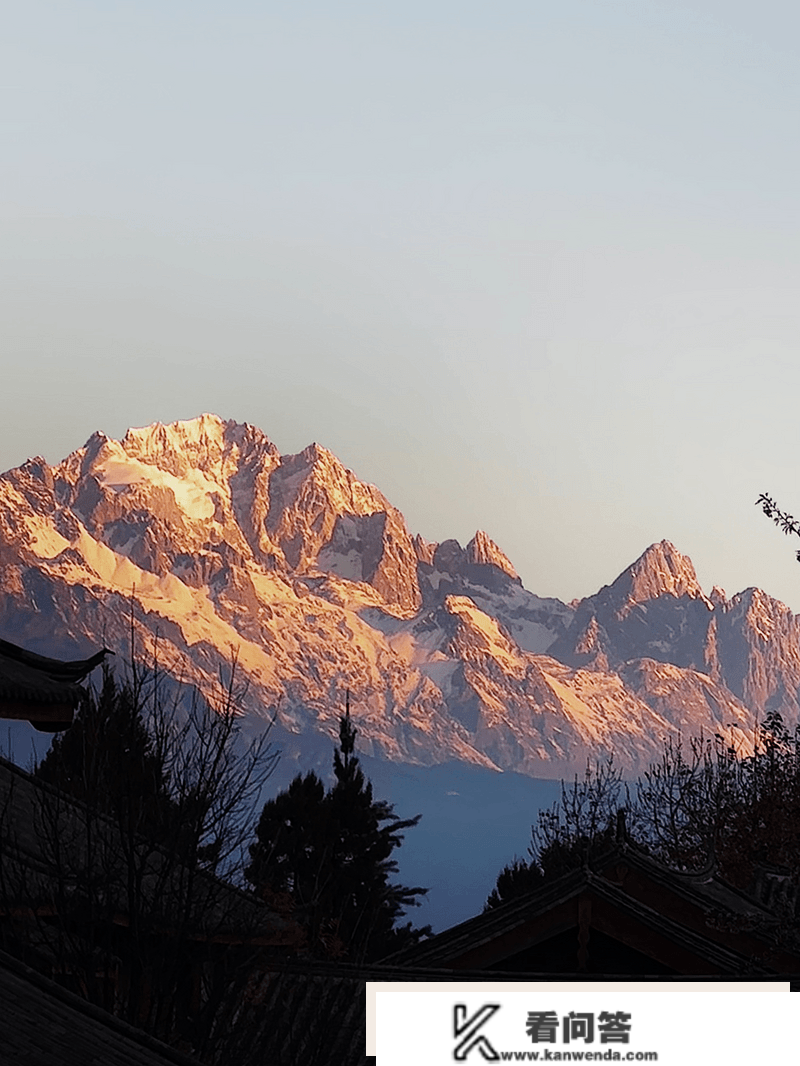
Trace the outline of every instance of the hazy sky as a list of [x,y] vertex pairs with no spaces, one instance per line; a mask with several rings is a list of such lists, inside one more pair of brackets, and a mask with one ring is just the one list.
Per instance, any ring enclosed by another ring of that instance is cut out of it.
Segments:
[[39,453],[56,462],[98,429],[119,437],[128,427],[213,412],[261,426],[284,453],[320,441],[403,511],[413,532],[465,542],[481,527],[509,554],[530,590],[567,599],[597,591],[654,541],[667,537],[693,558],[703,585],[722,584],[729,593],[757,584],[800,611],[800,571],[794,548],[752,505],[762,490],[800,514],[800,136],[800,7],[775,0],[629,0],[443,0],[284,2],[229,0],[30,0],[5,7],[0,47],[0,268],[2,272],[0,470]]

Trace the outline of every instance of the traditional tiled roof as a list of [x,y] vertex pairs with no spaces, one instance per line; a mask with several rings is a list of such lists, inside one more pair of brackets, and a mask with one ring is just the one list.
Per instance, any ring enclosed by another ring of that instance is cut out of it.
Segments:
[[584,923],[589,956],[593,931],[609,935],[654,959],[654,974],[667,957],[672,973],[769,975],[778,973],[800,975],[800,951],[783,942],[775,914],[709,871],[697,873],[675,871],[624,842],[580,869],[547,881],[535,891],[477,916],[386,960],[389,967],[448,968],[470,970],[520,970],[513,957],[531,950],[530,971],[545,969],[535,964],[536,948],[559,932]]
[[74,710],[85,693],[79,684],[109,653],[106,648],[86,660],[66,661],[52,659],[29,651],[4,640],[0,640],[0,717],[28,720],[39,728],[54,730],[67,727],[71,723]]
[[0,951],[0,1000],[3,1006],[0,1016],[0,1060],[4,1066],[86,1066],[95,1062],[107,1066],[198,1066],[197,1061],[173,1049],[91,1004],[4,953]]
[[[311,1066],[362,1066],[365,1044],[365,977],[354,967],[327,966],[292,959],[303,937],[295,922],[248,894],[203,871],[195,871],[192,890],[194,931],[188,937],[228,951],[227,945],[244,944],[245,954],[234,956],[253,972],[237,1008],[237,1026],[224,1035],[226,1062],[255,1066],[265,1063],[307,1063]],[[59,897],[54,894],[51,836],[72,854],[71,835],[76,832],[77,868],[81,868],[81,819],[91,816],[94,847],[114,864],[114,824],[7,761],[0,758],[0,918],[17,923],[42,911],[46,921],[29,920],[13,949],[22,951],[22,957],[49,973],[54,961],[52,936],[46,933],[47,916]],[[41,1041],[54,1048],[52,1058],[24,1057],[37,1040],[29,1006],[34,997],[28,985],[7,995],[7,1004],[20,997],[20,1010],[0,1020],[0,1063],[12,1066],[67,1066],[95,1062],[108,1066],[155,1066],[163,1061],[150,1052],[155,1044],[133,1029],[143,1047],[128,1058],[116,1057],[116,1039],[91,1030],[98,1049],[93,1056],[86,1054],[82,1036],[76,1040],[74,1056],[59,1053],[69,1031],[64,1011],[43,1000],[39,1009],[51,1011],[53,1034],[48,1023],[41,1027]],[[174,877],[180,877],[180,864],[173,859],[166,873],[160,864],[160,849],[149,846],[141,888],[147,898],[158,892],[158,906],[167,910]],[[123,938],[126,927],[123,892],[116,918]],[[20,1058],[3,1057],[4,1042],[20,1049]],[[90,1018],[107,1015],[78,1000]],[[0,952],[0,996],[4,995],[3,956]],[[124,940],[118,941],[119,961],[125,965]],[[77,943],[75,930],[70,928],[70,945]],[[48,988],[63,990],[42,978]],[[180,1056],[163,1062],[185,1062]],[[88,945],[89,929],[82,934]]]
[[56,680],[41,670],[6,654],[0,649],[0,701],[33,704],[56,704],[76,707],[84,693],[79,684]]
[[381,980],[380,971],[373,969],[369,977],[358,967],[335,963],[327,964],[282,960],[273,968],[265,968],[253,988],[254,995],[242,1002],[237,1024],[245,1046],[257,1046],[260,1052],[254,1060],[245,1053],[238,1055],[235,1038],[226,1049],[227,1061],[255,1066],[266,1064],[308,1064],[312,1066],[364,1066],[366,1044],[366,980]]
[[5,667],[9,662],[14,662],[27,669],[32,679],[36,677],[67,685],[75,685],[84,680],[92,670],[104,660],[105,656],[112,653],[107,649],[103,649],[86,660],[59,660],[46,657],[22,648],[8,641],[0,640],[0,661]]

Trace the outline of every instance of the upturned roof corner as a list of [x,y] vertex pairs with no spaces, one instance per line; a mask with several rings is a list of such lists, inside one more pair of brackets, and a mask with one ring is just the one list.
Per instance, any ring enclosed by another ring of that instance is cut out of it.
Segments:
[[80,684],[112,652],[105,648],[86,659],[66,661],[39,655],[5,640],[0,640],[0,718],[29,721],[39,731],[56,732],[67,728],[72,724],[75,709],[87,692]]

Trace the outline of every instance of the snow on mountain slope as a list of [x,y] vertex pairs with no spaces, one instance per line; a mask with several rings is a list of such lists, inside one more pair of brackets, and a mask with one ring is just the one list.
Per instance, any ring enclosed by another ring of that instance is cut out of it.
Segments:
[[[579,603],[568,630],[553,642],[548,653],[570,664],[617,671],[631,683],[645,684],[646,671],[631,665],[649,659],[684,670],[683,680],[666,702],[675,709],[671,720],[696,730],[718,719],[716,705],[724,705],[749,737],[753,737],[754,718],[775,710],[793,725],[800,718],[800,619],[781,603],[759,589],[748,589],[729,600],[716,586],[708,598],[699,586],[691,561],[666,541],[652,546],[614,582]],[[706,677],[701,687],[708,710],[686,715],[687,706],[698,706],[698,677]],[[664,695],[653,693],[646,697],[657,710],[664,706]],[[738,712],[749,714],[749,724],[745,727]]]
[[132,625],[140,648],[158,648],[162,663],[206,690],[236,655],[240,680],[248,684],[241,706],[255,720],[273,712],[289,734],[333,733],[348,688],[364,751],[389,760],[429,765],[454,760],[541,777],[559,776],[607,753],[632,770],[652,759],[665,737],[700,728],[753,737],[754,714],[777,704],[796,716],[800,661],[798,622],[780,605],[755,589],[728,602],[718,590],[705,597],[689,560],[667,542],[653,546],[611,585],[574,607],[525,591],[511,562],[482,530],[464,549],[454,540],[433,544],[408,533],[403,517],[375,487],[362,482],[319,444],[285,457],[258,428],[205,415],[193,420],[130,430],[120,442],[96,432],[84,446],[53,467],[38,458],[0,476],[0,636],[51,654],[76,655],[100,643],[126,653]]

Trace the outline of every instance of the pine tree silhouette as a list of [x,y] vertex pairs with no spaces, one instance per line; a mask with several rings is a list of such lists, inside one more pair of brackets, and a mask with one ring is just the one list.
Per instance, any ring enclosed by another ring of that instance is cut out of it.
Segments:
[[129,684],[118,681],[109,667],[104,667],[102,684],[98,694],[89,689],[69,730],[55,736],[51,748],[35,769],[36,775],[99,812],[111,815],[135,831],[156,839],[164,835],[174,815],[174,806],[168,794],[163,763],[156,751],[142,715],[140,706]]
[[403,820],[396,815],[392,805],[374,798],[371,783],[366,779],[355,752],[356,729],[351,722],[348,696],[345,714],[340,718],[339,741],[333,760],[335,783],[328,791],[314,772],[297,776],[286,790],[265,804],[256,829],[256,841],[250,848],[251,863],[245,874],[265,898],[290,897],[307,932],[309,953],[325,957],[345,956],[354,961],[378,959],[428,935],[431,927],[416,929],[409,923],[397,925],[406,908],[415,905],[427,889],[392,884],[389,878],[399,871],[392,853],[402,844],[404,830],[417,825],[421,816]]

